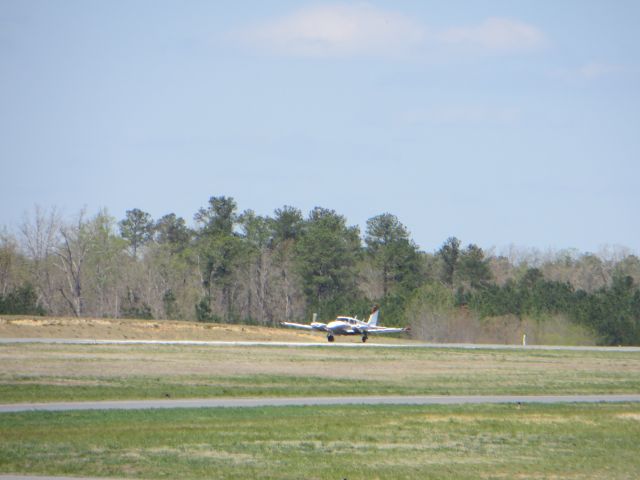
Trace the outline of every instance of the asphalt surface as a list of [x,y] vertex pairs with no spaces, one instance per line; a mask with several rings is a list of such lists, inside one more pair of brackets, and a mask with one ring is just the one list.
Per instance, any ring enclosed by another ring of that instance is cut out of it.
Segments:
[[640,352],[640,347],[559,346],[531,345],[481,344],[451,343],[410,343],[404,344],[384,343],[380,344],[372,343],[339,343],[339,338],[335,343],[323,342],[314,343],[294,342],[249,341],[200,341],[178,340],[128,340],[82,339],[47,338],[0,338],[0,344],[33,343],[81,345],[167,345],[208,346],[215,347],[234,346],[289,347],[364,348],[432,348],[436,349],[451,348],[478,350],[486,349],[493,350],[545,350],[568,351],[619,352]]
[[539,403],[543,404],[560,403],[601,403],[624,402],[640,402],[640,394],[597,394],[595,395],[481,395],[459,396],[362,396],[327,397],[298,397],[182,399],[140,400],[81,402],[63,402],[8,404],[0,405],[0,413],[39,411],[116,410],[131,410],[185,408],[245,408],[291,406],[371,405],[441,405],[525,403]]

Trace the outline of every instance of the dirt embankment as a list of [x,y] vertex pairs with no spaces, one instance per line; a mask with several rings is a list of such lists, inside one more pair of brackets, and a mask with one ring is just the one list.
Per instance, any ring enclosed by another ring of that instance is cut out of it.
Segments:
[[243,325],[216,324],[181,321],[158,320],[103,319],[60,317],[24,317],[0,316],[0,338],[68,338],[101,339],[158,340],[251,341],[326,342],[324,335],[286,329]]

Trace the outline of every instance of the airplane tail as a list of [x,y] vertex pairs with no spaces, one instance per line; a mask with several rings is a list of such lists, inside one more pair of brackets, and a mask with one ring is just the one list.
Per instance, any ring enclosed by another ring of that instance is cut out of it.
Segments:
[[379,306],[375,305],[372,310],[367,323],[370,326],[376,326],[378,321],[379,311]]

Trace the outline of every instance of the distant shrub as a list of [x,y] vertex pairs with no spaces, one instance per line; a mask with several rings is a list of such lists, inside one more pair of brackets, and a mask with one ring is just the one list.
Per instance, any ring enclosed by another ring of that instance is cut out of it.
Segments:
[[15,288],[4,296],[0,294],[0,313],[4,314],[19,315],[36,315],[43,316],[47,313],[44,308],[38,304],[38,299],[34,288],[31,284],[27,283]]
[[123,318],[138,319],[154,319],[151,308],[147,303],[143,302],[138,294],[133,289],[128,289],[128,295],[121,309],[121,315]]
[[219,323],[223,320],[219,316],[214,314],[211,309],[209,305],[209,301],[208,297],[204,297],[195,305],[196,315],[197,321],[201,322],[212,323]]

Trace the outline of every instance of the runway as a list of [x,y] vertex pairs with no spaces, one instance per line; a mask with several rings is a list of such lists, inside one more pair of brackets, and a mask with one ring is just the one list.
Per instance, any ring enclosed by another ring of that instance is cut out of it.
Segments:
[[292,397],[181,399],[141,400],[73,402],[29,403],[0,405],[0,413],[8,413],[38,411],[56,412],[86,410],[131,410],[189,408],[245,408],[299,406],[371,405],[453,405],[476,404],[519,404],[535,403],[542,404],[565,403],[595,403],[640,402],[640,394],[597,394],[593,395],[490,395],[444,396],[431,395],[425,396],[355,396],[333,397]]
[[161,345],[184,346],[237,347],[280,347],[303,348],[362,348],[439,349],[495,350],[544,350],[567,351],[618,352],[640,352],[640,347],[563,346],[531,345],[526,346],[510,344],[479,344],[457,343],[407,343],[403,344],[385,343],[340,343],[339,340],[333,343],[325,342],[283,342],[261,341],[201,341],[179,340],[127,340],[93,339],[36,338],[0,338],[0,344],[40,343],[45,344],[90,345]]

